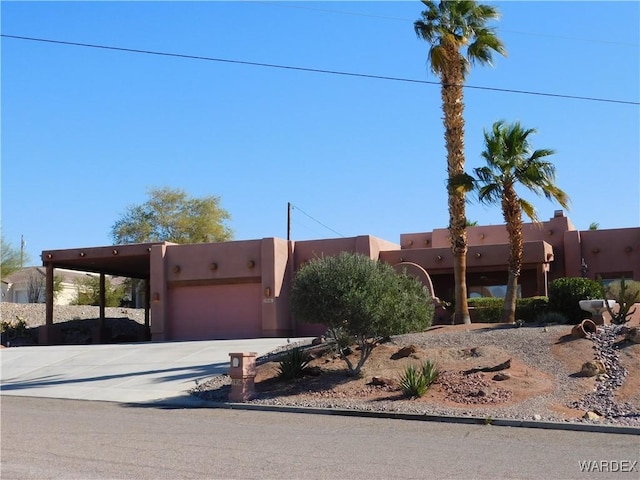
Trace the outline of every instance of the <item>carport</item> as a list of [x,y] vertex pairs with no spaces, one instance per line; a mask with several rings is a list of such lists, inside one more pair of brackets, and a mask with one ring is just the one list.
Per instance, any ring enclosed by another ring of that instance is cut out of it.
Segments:
[[105,339],[106,326],[105,319],[105,275],[117,276],[144,280],[145,289],[145,327],[150,327],[149,281],[150,277],[150,255],[153,246],[166,244],[166,242],[149,243],[57,250],[43,251],[42,256],[43,265],[46,269],[46,294],[45,325],[39,330],[39,344],[46,344],[56,343],[53,326],[54,302],[54,280],[55,268],[62,268],[79,271],[100,274],[99,331],[93,335],[101,344]]

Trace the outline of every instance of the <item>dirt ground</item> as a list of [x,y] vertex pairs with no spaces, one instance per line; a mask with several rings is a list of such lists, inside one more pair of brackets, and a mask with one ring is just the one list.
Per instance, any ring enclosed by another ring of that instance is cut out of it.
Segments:
[[[560,382],[564,382],[567,394],[560,400],[546,406],[549,410],[561,418],[572,419],[581,417],[585,412],[567,407],[567,403],[578,400],[585,394],[594,390],[595,378],[578,376],[583,360],[594,358],[593,343],[587,339],[574,339],[570,334],[571,325],[548,337],[551,354],[572,374],[549,374],[535,368],[535,361],[523,355],[515,356],[496,346],[471,348],[463,343],[449,348],[418,349],[407,357],[393,360],[392,356],[400,349],[397,345],[383,344],[375,348],[364,366],[364,374],[359,378],[347,377],[344,361],[331,352],[319,355],[308,366],[321,368],[320,376],[310,376],[285,382],[277,378],[279,365],[276,361],[257,366],[256,389],[261,398],[288,396],[322,399],[355,399],[359,401],[374,402],[378,400],[406,400],[397,385],[398,379],[408,364],[422,364],[426,359],[435,360],[442,373],[439,380],[430,387],[425,395],[411,401],[451,408],[507,407],[553,391]],[[629,371],[626,381],[616,394],[617,399],[631,404],[640,410],[640,344],[622,342],[618,351],[622,365]],[[461,373],[479,367],[492,367],[511,359],[510,368],[502,370],[511,377],[505,381],[494,380],[495,372]],[[429,334],[441,334],[480,328],[499,328],[499,325],[474,324],[432,327]],[[373,377],[377,377],[382,385],[372,385]]]

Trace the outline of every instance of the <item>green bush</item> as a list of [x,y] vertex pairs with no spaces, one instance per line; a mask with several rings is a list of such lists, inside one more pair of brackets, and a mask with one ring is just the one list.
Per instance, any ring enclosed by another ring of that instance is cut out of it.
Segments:
[[399,385],[404,395],[410,398],[422,397],[430,385],[436,381],[439,375],[439,371],[434,363],[428,360],[423,364],[421,369],[419,369],[413,364],[407,366],[400,378]]
[[359,348],[360,357],[356,365],[341,351],[340,355],[347,365],[350,376],[358,376],[364,363],[375,346],[388,336],[425,330],[432,323],[434,308],[429,292],[415,277],[398,273],[388,264],[373,260],[366,256],[343,251],[340,255],[315,259],[302,266],[297,272],[293,280],[290,300],[292,312],[295,318],[305,322],[324,324],[332,337],[337,339],[346,335],[354,339]]
[[473,307],[474,311],[473,315],[475,323],[497,323],[501,321],[502,312],[504,304],[504,298],[488,297],[478,297],[474,298],[468,299],[468,303],[469,307]]
[[579,305],[579,300],[590,299],[597,299],[603,297],[603,291],[601,285],[594,280],[578,277],[568,277],[554,280],[549,285],[549,303],[548,307],[549,311],[558,312],[566,316],[570,324],[576,324],[586,318],[590,318],[591,314],[581,309]]
[[289,380],[303,376],[306,368],[310,360],[308,353],[304,351],[299,347],[287,351],[279,363],[278,376],[283,379]]
[[547,311],[549,301],[547,297],[543,296],[533,296],[535,297],[521,298],[517,299],[516,308],[516,319],[520,319],[527,323],[533,323],[538,321],[539,317]]
[[[468,303],[470,307],[474,307],[474,318],[476,323],[497,323],[501,321],[502,313],[504,306],[504,299],[493,297],[479,297],[469,299]],[[547,310],[548,301],[547,297],[541,296],[536,297],[518,298],[516,302],[516,319],[522,320],[526,323],[536,322],[539,315]]]

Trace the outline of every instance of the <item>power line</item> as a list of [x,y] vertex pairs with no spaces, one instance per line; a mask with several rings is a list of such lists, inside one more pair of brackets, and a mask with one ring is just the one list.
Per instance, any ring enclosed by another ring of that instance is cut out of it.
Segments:
[[345,237],[344,235],[329,227],[302,210],[298,207],[292,204],[291,207],[299,211],[312,220],[330,231],[340,236],[341,237]]
[[[0,37],[55,44],[74,46],[142,54],[207,61],[290,70],[346,76],[373,79],[411,83],[435,85],[440,85],[441,82],[368,74],[302,67],[237,60],[155,51],[75,42],[2,34]],[[540,92],[492,87],[476,86],[464,84],[462,88],[541,96],[577,100],[633,105],[640,105],[640,102],[571,95]]]
[[[289,3],[282,3],[258,0],[249,3],[253,3],[284,8],[297,9],[344,15],[357,16],[404,22],[413,23],[415,19],[395,17],[358,12],[312,7]],[[624,42],[618,41],[605,40],[597,38],[582,38],[542,33],[525,32],[521,31],[504,29],[500,28],[500,32],[513,33],[523,35],[552,38],[582,42],[588,42],[605,44],[626,46],[635,48],[639,47],[637,43]]]

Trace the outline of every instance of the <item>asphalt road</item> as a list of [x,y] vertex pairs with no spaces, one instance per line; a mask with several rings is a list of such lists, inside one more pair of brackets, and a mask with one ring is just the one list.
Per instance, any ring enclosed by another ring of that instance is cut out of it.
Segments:
[[[1,400],[1,479],[104,479],[108,478],[149,479],[380,479],[473,478],[502,479],[639,478],[640,461],[640,438],[629,435],[454,424],[401,420],[201,408],[179,409],[133,406],[103,402],[3,396]],[[626,468],[633,471],[618,473],[580,473],[580,461],[606,462],[607,469]]]

